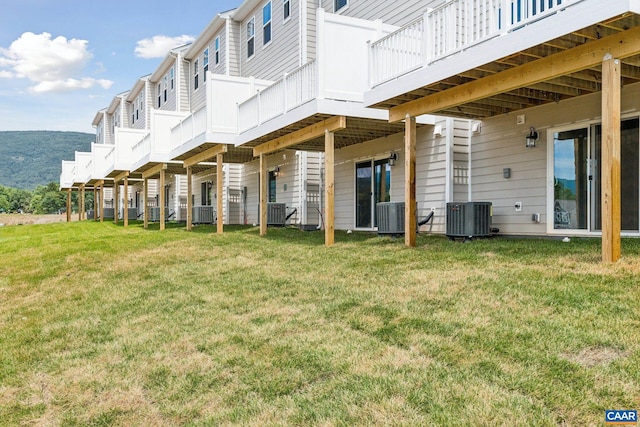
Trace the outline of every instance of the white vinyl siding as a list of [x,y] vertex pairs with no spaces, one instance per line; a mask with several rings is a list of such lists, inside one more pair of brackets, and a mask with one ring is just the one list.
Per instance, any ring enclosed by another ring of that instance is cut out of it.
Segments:
[[[477,201],[491,201],[493,205],[493,225],[500,229],[500,234],[533,235],[543,235],[547,233],[548,212],[547,199],[547,183],[550,178],[547,171],[548,161],[547,154],[549,135],[548,129],[560,126],[567,128],[575,124],[575,128],[590,126],[588,120],[598,122],[601,115],[601,92],[524,110],[520,113],[525,115],[525,125],[516,125],[516,114],[503,115],[483,120],[480,134],[472,136],[471,153],[472,165],[471,176],[473,199]],[[636,101],[640,96],[640,83],[623,87],[621,99],[621,110],[630,116],[640,111]],[[535,148],[525,148],[525,137],[532,126],[538,131],[539,137]],[[534,213],[541,213],[541,223],[536,223],[531,220]],[[503,168],[511,168],[511,178],[503,178]],[[516,212],[514,206],[516,201],[522,202],[522,211]]]
[[[299,65],[300,48],[299,43],[299,25],[283,25],[283,13],[272,13],[271,20],[272,39],[267,50],[261,47],[262,37],[255,38],[254,43],[256,44],[253,56],[248,59],[247,50],[247,32],[243,30],[241,44],[243,48],[241,59],[241,73],[244,78],[252,76],[260,79],[273,80],[281,78],[284,73],[296,69]],[[262,6],[260,6],[249,15],[257,22],[263,23]],[[298,2],[292,2],[291,7],[291,16],[297,18],[299,14]],[[243,21],[242,27],[246,29],[249,19]]]
[[[390,193],[391,201],[398,202],[404,201],[404,133],[400,133],[387,137],[346,147],[335,152],[335,223],[336,229],[355,229],[355,187],[354,180],[356,163],[362,161],[383,159],[388,158],[393,150],[399,157],[395,165],[391,167],[391,184]],[[435,212],[433,232],[444,232],[445,222],[447,167],[446,168],[447,148],[446,137],[434,137],[433,132],[434,126],[423,126],[417,130],[416,153],[416,198],[418,205],[418,217],[425,217],[435,207]],[[467,195],[467,186],[461,192]],[[464,121],[458,126],[464,129]]]
[[134,98],[132,102],[128,103],[129,117],[130,122],[130,127],[134,129],[146,129],[146,113],[147,115],[145,92],[144,87],[143,90]]
[[[402,26],[421,16],[426,12],[428,8],[433,8],[445,1],[443,0],[406,0],[401,3],[385,0],[348,0],[347,6],[342,8],[339,12],[343,15],[373,21],[377,19],[381,19],[386,24]],[[335,4],[338,0],[322,0],[322,7],[327,11],[333,11]],[[347,0],[342,0],[342,2],[346,2]]]
[[[228,70],[228,74],[232,76],[240,76],[240,63],[242,59],[242,54],[243,50],[241,44],[241,38],[242,40],[241,32],[242,28],[241,24],[230,20],[227,29],[226,35],[229,39],[228,44],[229,48],[229,52],[228,56],[229,64],[227,64]],[[226,51],[227,47],[227,43],[223,43],[223,47]],[[225,60],[227,59],[227,55],[223,53]]]
[[[191,68],[192,68],[190,80],[191,102],[191,111],[195,111],[206,105],[207,82],[206,77],[206,70],[210,73],[224,75],[226,72],[226,61],[225,57],[226,53],[226,31],[221,31],[210,39],[196,58],[191,61]],[[219,64],[215,65],[215,52],[216,40],[219,40],[219,56],[220,60]],[[198,89],[195,88],[196,77],[198,82]],[[196,62],[198,67],[197,76],[196,75]]]

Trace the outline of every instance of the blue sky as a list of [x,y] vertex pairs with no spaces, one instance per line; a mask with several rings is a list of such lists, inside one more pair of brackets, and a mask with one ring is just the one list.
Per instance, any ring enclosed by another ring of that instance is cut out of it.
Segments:
[[107,106],[115,95],[131,88],[139,77],[152,73],[166,55],[167,49],[197,37],[218,13],[238,6],[242,0],[125,1],[117,0],[102,2],[94,0],[9,0],[3,2],[0,17],[0,130],[62,130],[94,133],[91,123],[97,111]]

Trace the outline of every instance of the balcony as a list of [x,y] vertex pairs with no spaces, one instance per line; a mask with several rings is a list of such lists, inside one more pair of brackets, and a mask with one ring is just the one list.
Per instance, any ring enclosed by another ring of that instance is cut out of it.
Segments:
[[75,176],[75,161],[67,161],[63,160],[61,165],[60,186],[61,189],[69,189],[74,186]]
[[369,89],[365,94],[365,105],[388,110],[391,122],[401,120],[408,114],[431,114],[480,119],[600,91],[600,65],[606,52],[621,56],[624,66],[633,68],[624,77],[624,86],[638,81],[633,49],[623,51],[620,46],[631,44],[638,37],[632,29],[640,27],[640,5],[632,0],[608,0],[605,6],[597,0],[449,0],[439,7],[428,11],[419,19],[371,43],[369,49]]
[[115,157],[115,145],[107,144],[100,144],[92,143],[91,148],[93,160],[92,162],[93,166],[93,170],[91,176],[91,181],[96,181],[101,180],[107,177],[109,171],[114,167]]
[[171,128],[171,134],[169,139],[171,158],[178,158],[208,142],[225,143],[233,143],[238,132],[238,118],[237,107],[238,103],[250,97],[255,93],[269,86],[273,82],[264,80],[219,75],[208,73],[206,88],[207,92],[206,105],[183,118]]
[[147,165],[156,162],[164,162],[169,160],[171,129],[185,117],[187,113],[159,110],[151,110],[150,115],[150,129],[146,131],[131,129],[118,129],[116,132],[116,163],[120,165],[117,169],[129,171],[134,171]]
[[565,11],[569,6],[585,0],[453,0],[427,12],[423,16],[402,28],[370,44],[370,84],[372,88],[422,67],[427,67],[435,62],[465,50],[493,38],[508,34],[547,17]]
[[240,133],[256,127],[269,120],[303,104],[317,97],[317,64],[314,60],[293,71],[263,90],[238,105],[238,120]]
[[317,10],[316,58],[289,73],[284,74],[280,79],[238,104],[238,128],[239,136],[235,144],[249,146],[255,144],[257,139],[271,133],[275,134],[288,126],[295,126],[306,120],[310,122],[321,116],[342,115],[367,119],[387,120],[383,112],[364,108],[364,94],[369,88],[368,81],[367,42],[379,38],[398,29],[381,23],[326,13],[321,9]]
[[115,129],[114,141],[115,139],[114,149],[104,154],[106,155],[105,162],[110,165],[107,170],[107,176],[112,178],[126,171],[130,171],[133,163],[135,159],[134,154],[134,145],[143,139],[147,132],[143,130],[117,127]]
[[91,152],[75,152],[75,168],[74,185],[78,186],[86,184],[90,180],[92,171],[93,171],[93,166],[92,162],[93,160]]

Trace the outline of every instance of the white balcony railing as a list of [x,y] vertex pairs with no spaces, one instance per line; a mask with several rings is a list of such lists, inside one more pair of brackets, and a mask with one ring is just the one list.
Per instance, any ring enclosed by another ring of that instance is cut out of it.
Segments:
[[317,96],[316,61],[311,61],[285,76],[268,87],[238,105],[238,114],[239,132],[244,132],[305,103]]
[[173,150],[206,133],[207,127],[207,107],[203,107],[179,121],[177,125],[171,128],[170,143],[170,150]]
[[504,34],[543,18],[582,0],[449,0],[437,8],[428,11],[425,15],[392,33],[370,44],[370,83],[372,87],[422,67],[493,37]]

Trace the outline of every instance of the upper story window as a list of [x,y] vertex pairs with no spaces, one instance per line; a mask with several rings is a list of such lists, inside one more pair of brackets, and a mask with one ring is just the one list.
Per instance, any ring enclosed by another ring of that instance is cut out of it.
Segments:
[[206,48],[203,55],[203,64],[204,72],[203,81],[206,81],[208,69],[209,69],[209,48]]
[[214,59],[215,65],[218,65],[220,62],[220,38],[219,36],[215,38],[214,43]]
[[165,75],[163,81],[163,91],[164,101],[166,104],[167,100],[168,82],[168,75]]
[[247,57],[249,58],[254,55],[255,47],[254,40],[255,42],[255,17],[252,17],[247,24],[246,28],[247,42]]
[[271,2],[268,2],[263,8],[263,45],[268,44],[271,40],[272,35],[271,32]]
[[283,17],[285,21],[290,17],[291,10],[290,5],[290,0],[283,0]]
[[345,7],[348,5],[348,0],[334,0],[334,11],[336,12]]
[[162,86],[160,81],[157,86],[157,108],[159,108],[161,107],[162,91]]
[[174,90],[175,72],[175,67],[172,67],[170,70],[170,89],[173,90]]
[[194,90],[197,90],[199,86],[199,59],[196,59],[194,62]]

